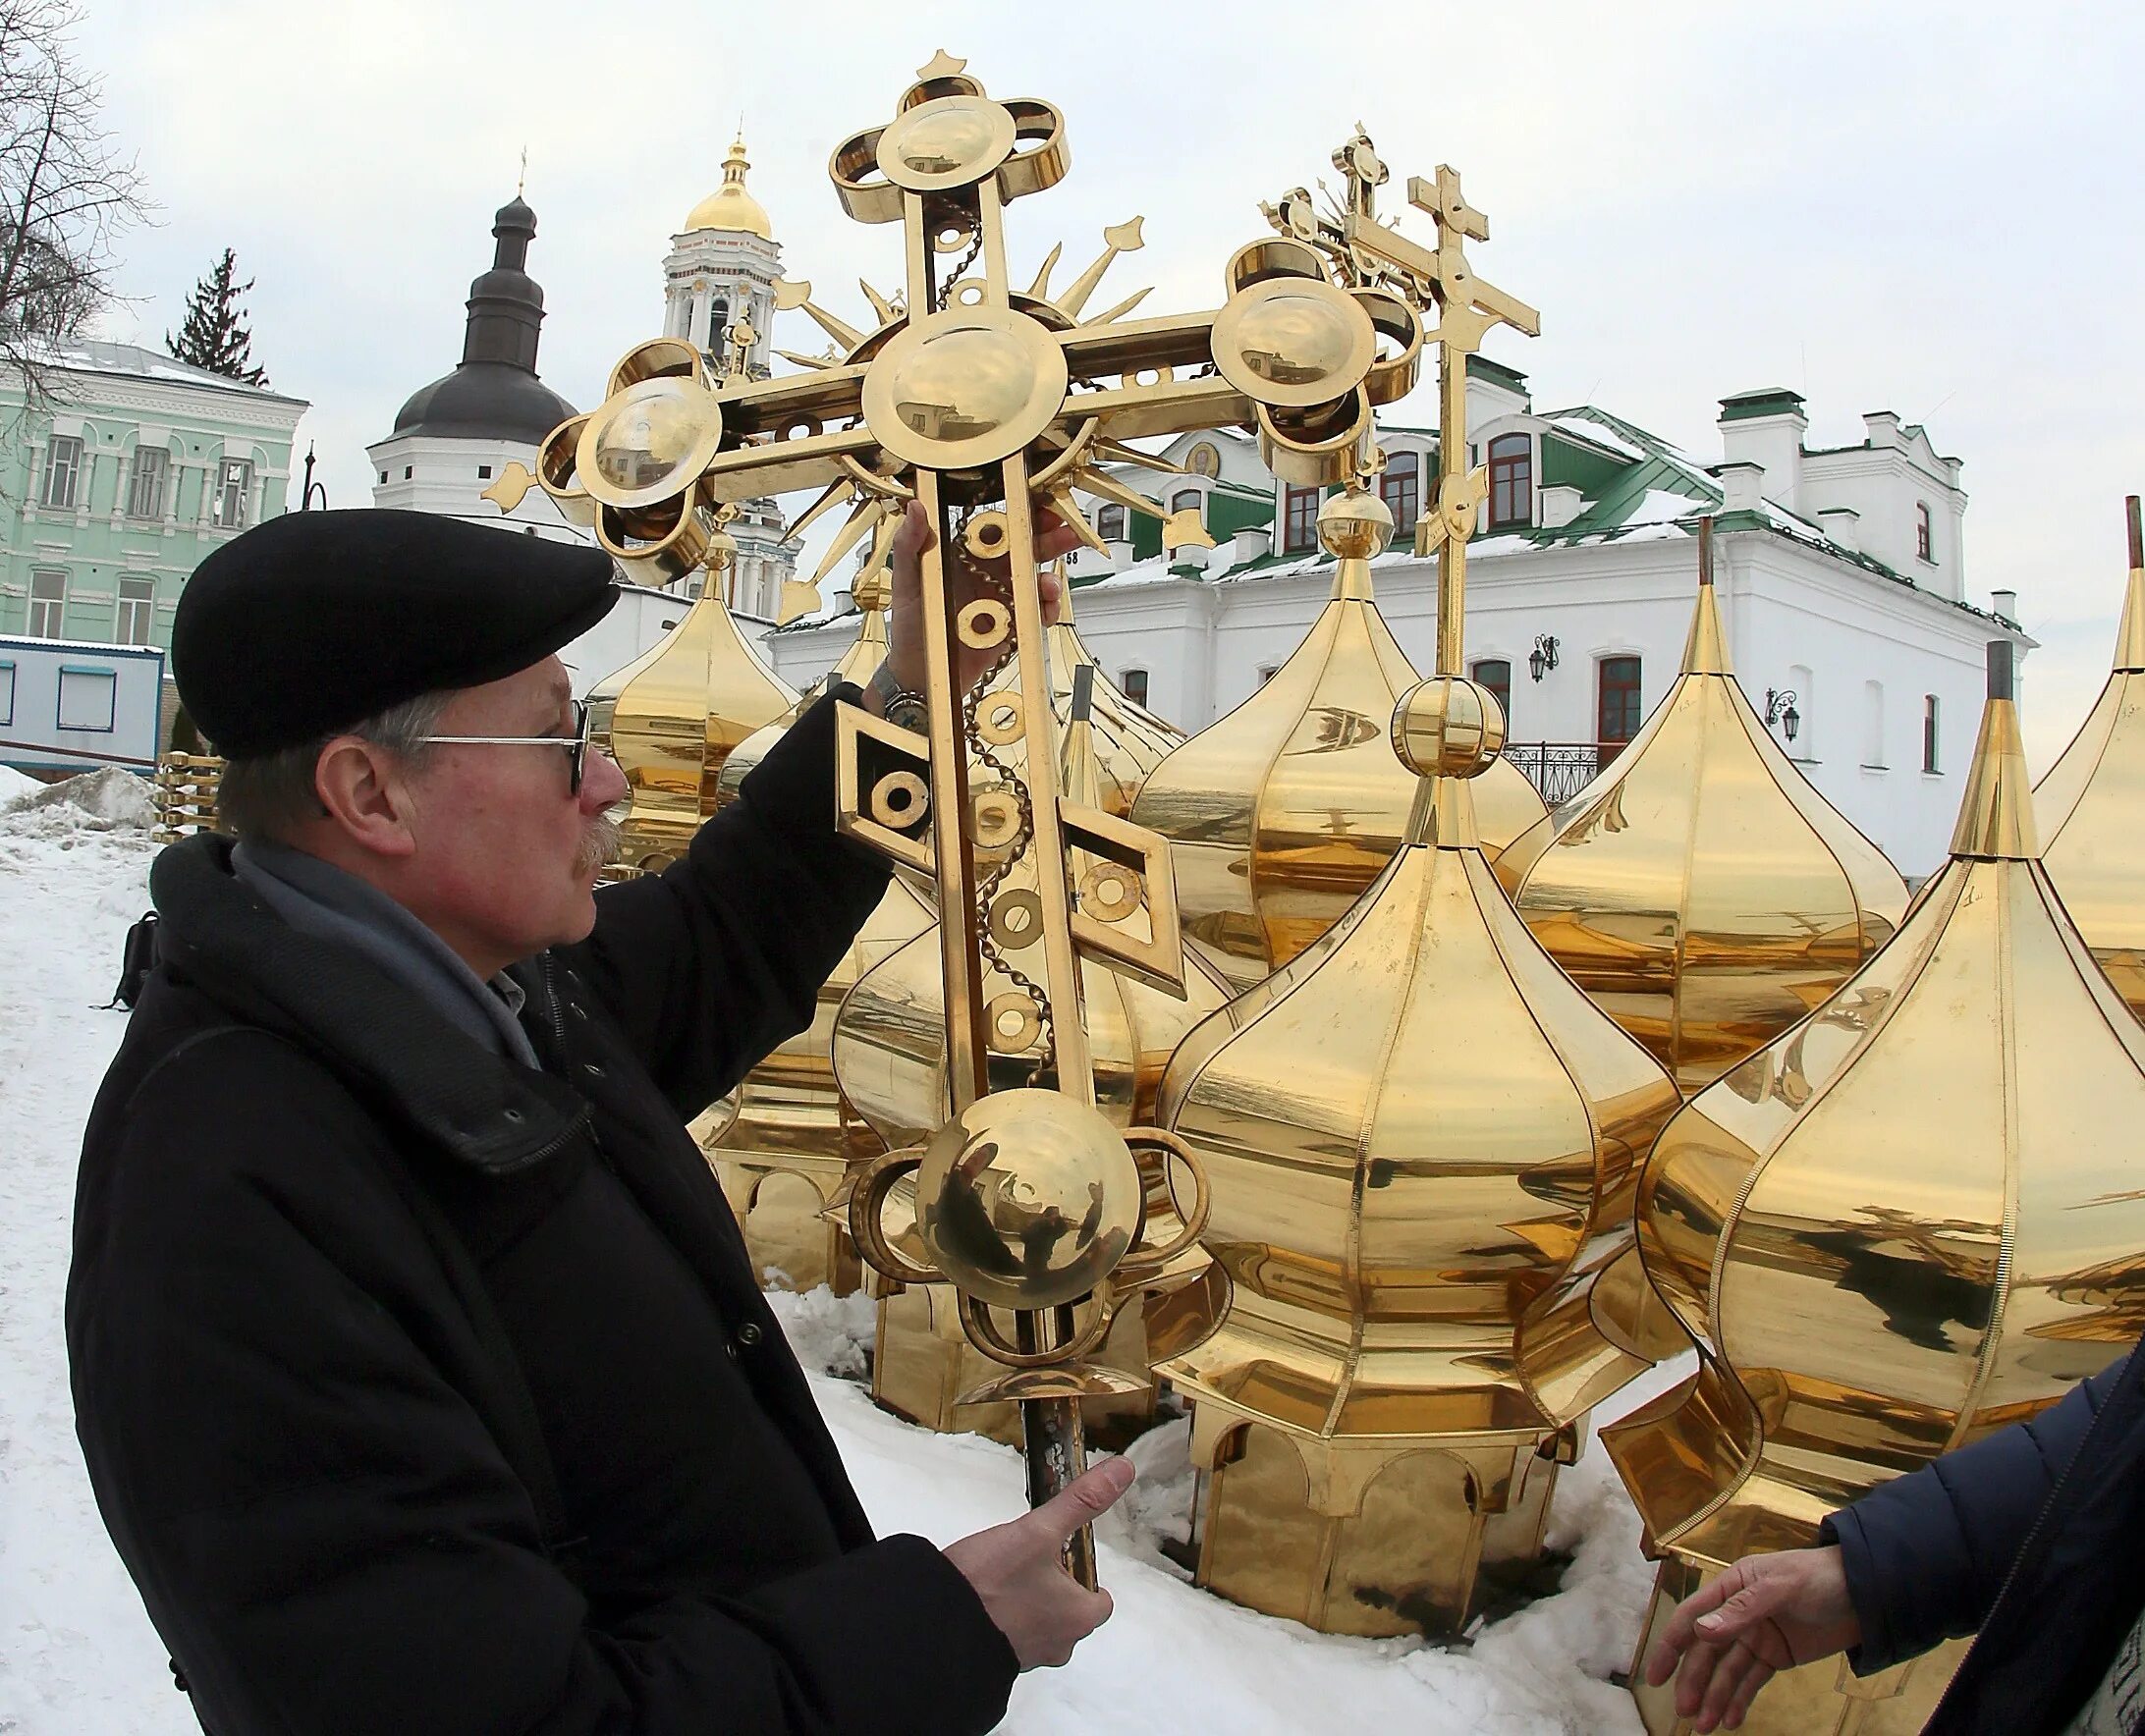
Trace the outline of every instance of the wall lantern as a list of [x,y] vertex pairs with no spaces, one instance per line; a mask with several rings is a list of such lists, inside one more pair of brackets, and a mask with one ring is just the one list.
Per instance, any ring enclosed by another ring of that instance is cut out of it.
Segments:
[[1793,690],[1773,689],[1768,688],[1765,721],[1768,727],[1781,726],[1787,742],[1793,743],[1799,731],[1800,715],[1796,708],[1797,696]]
[[1553,634],[1538,634],[1528,658],[1530,675],[1533,681],[1539,683],[1547,672],[1554,671],[1558,666],[1558,640]]

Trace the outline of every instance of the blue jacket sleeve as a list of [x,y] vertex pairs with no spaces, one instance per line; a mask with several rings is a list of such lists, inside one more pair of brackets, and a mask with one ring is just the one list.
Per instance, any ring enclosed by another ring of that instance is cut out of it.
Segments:
[[1978,1629],[1995,1600],[2038,1515],[2130,1359],[2124,1358],[2079,1384],[2038,1417],[2004,1429],[1884,1485],[1823,1522],[1819,1541],[1838,1545],[1863,1640],[1847,1656],[1857,1674],[1870,1674]]
[[663,872],[604,889],[598,894],[596,925],[588,940],[559,951],[622,1027],[674,1109],[688,1120],[730,1088],[780,1042],[810,1024],[818,992],[886,890],[890,868],[866,848],[840,838],[835,829],[835,708],[853,699],[857,689],[844,682],[805,711],[742,783],[739,798],[703,824],[685,856]]

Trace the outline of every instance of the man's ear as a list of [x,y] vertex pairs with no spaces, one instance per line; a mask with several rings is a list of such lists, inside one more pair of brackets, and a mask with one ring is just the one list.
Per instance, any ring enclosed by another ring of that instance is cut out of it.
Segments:
[[379,857],[406,858],[415,850],[415,840],[410,825],[412,814],[411,793],[396,758],[376,744],[356,735],[336,737],[323,749],[315,766],[314,790],[325,812],[325,823],[355,846]]

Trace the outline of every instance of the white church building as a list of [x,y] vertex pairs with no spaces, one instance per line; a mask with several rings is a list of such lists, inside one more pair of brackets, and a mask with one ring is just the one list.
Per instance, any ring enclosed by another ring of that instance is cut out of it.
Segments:
[[[1695,593],[1697,519],[1714,515],[1718,599],[1739,680],[1806,777],[1912,877],[1932,872],[1948,848],[1984,695],[1985,644],[1998,635],[2029,648],[2007,590],[1973,601],[1966,584],[1959,460],[1939,456],[1925,431],[1882,410],[1866,415],[1859,445],[1811,449],[1802,398],[1784,389],[1742,393],[1721,401],[1719,461],[1702,464],[1637,426],[1590,405],[1537,413],[1522,374],[1478,356],[1468,384],[1471,461],[1489,467],[1491,490],[1468,559],[1467,655],[1471,674],[1506,701],[1510,753],[1554,805],[1617,753],[1675,681]],[[1328,596],[1332,567],[1313,530],[1320,493],[1277,482],[1245,434],[1216,431],[1180,436],[1162,451],[1192,475],[1129,472],[1125,479],[1173,511],[1198,505],[1216,547],[1162,551],[1156,522],[1098,502],[1089,510],[1110,553],[1083,552],[1072,561],[1077,624],[1092,653],[1125,689],[1190,732],[1241,703],[1295,648]],[[1382,489],[1399,526],[1393,549],[1374,563],[1379,607],[1419,670],[1434,660],[1437,564],[1412,555],[1412,528],[1436,476],[1436,431],[1385,426]],[[828,667],[855,630],[837,609],[768,636],[770,659],[798,686]]]
[[[515,463],[533,472],[539,444],[577,408],[543,382],[535,369],[544,309],[542,289],[527,272],[527,252],[536,231],[536,215],[519,193],[494,215],[494,264],[470,284],[463,357],[454,370],[413,393],[398,412],[389,438],[370,446],[374,506],[434,513],[554,539],[592,543],[591,533],[564,517],[548,493],[531,487],[508,514],[486,495]],[[742,139],[730,148],[720,189],[693,208],[664,260],[665,335],[688,337],[701,349],[714,379],[725,373],[735,322],[747,317],[755,336],[745,361],[749,377],[765,378],[769,370],[774,285],[781,275],[780,254],[766,212],[743,185],[749,164]],[[611,616],[561,651],[579,694],[649,648],[679,620],[700,584],[697,572],[663,591],[629,583]],[[796,551],[782,542],[784,519],[773,500],[748,501],[730,528],[739,545],[731,603],[749,641],[772,625]]]

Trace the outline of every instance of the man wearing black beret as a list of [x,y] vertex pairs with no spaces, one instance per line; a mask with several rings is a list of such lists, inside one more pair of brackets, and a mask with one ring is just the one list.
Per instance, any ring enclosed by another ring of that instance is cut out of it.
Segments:
[[615,600],[609,562],[593,551],[414,514],[291,514],[241,536],[203,562],[182,599],[172,652],[183,700],[227,760],[221,806],[236,834],[176,843],[152,867],[160,954],[86,1128],[66,1318],[80,1434],[102,1514],[205,1727],[219,1736],[981,1732],[1000,1719],[1017,1670],[1063,1659],[1110,1606],[1057,1570],[1061,1544],[1130,1482],[1122,1462],[1102,1464],[1043,1509],[948,1546],[873,1534],[746,1260],[740,1232],[684,1124],[811,1015],[816,991],[885,888],[886,869],[834,836],[834,706],[882,707],[920,681],[919,557],[930,531],[914,512],[897,543],[889,664],[867,690],[840,686],[805,714],[669,871],[593,893],[626,781],[588,739],[557,652]]

